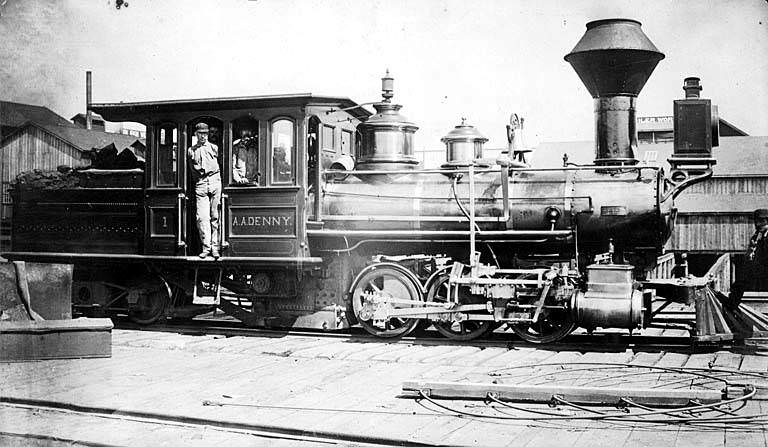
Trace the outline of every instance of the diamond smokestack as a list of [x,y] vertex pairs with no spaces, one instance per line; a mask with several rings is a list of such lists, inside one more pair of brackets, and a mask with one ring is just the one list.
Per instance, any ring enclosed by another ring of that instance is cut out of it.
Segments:
[[634,150],[637,145],[636,116],[636,98],[660,60],[666,57],[653,44],[641,29],[641,22],[628,19],[606,19],[586,23],[587,30],[575,47],[565,58],[572,66],[594,99],[596,131],[596,153],[595,164],[606,165],[637,164]]

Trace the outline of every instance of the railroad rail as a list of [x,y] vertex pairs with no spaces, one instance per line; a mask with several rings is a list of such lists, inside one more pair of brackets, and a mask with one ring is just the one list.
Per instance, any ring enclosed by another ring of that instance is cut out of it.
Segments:
[[[208,335],[226,337],[261,337],[276,338],[288,335],[293,336],[335,339],[363,343],[398,344],[416,344],[426,346],[469,346],[482,348],[540,347],[515,337],[512,333],[501,330],[488,334],[485,338],[468,341],[459,341],[448,339],[429,329],[420,331],[413,335],[390,339],[377,338],[357,326],[344,331],[326,332],[319,330],[297,329],[272,329],[248,327],[236,320],[218,319],[200,319],[178,322],[172,320],[147,326],[134,323],[126,319],[115,319],[115,328],[122,330],[174,333],[185,335]],[[558,342],[542,348],[553,350],[562,349],[567,350],[614,351],[632,348],[643,350],[661,350],[678,352],[705,351],[717,348],[722,349],[724,345],[712,345],[696,343],[683,330],[672,327],[670,329],[652,328],[645,333],[597,332],[575,332]],[[733,345],[728,348],[737,351],[749,351],[755,349],[751,346]]]

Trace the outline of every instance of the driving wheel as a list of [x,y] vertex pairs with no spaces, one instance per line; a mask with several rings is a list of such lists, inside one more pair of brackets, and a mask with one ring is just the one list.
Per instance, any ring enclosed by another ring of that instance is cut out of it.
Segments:
[[352,288],[351,300],[354,314],[361,326],[368,332],[376,336],[387,338],[406,335],[415,329],[420,320],[416,318],[396,317],[385,319],[376,319],[378,313],[385,311],[413,307],[423,308],[422,294],[418,285],[403,268],[395,264],[378,264],[367,267],[359,276]]

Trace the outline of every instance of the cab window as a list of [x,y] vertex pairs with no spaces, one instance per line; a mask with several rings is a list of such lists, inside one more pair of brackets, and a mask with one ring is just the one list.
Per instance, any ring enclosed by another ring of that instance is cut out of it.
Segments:
[[271,184],[293,184],[293,165],[294,141],[294,123],[286,119],[280,119],[272,123],[270,139],[271,143]]
[[249,117],[237,118],[232,123],[232,184],[236,185],[253,186],[259,185],[261,174],[259,170],[259,121]]
[[335,148],[334,127],[324,124],[322,128],[322,147],[324,151],[335,152]]
[[177,175],[178,165],[177,161],[178,143],[178,128],[176,124],[172,123],[165,123],[157,126],[156,147],[157,148],[156,155],[156,186],[177,186]]

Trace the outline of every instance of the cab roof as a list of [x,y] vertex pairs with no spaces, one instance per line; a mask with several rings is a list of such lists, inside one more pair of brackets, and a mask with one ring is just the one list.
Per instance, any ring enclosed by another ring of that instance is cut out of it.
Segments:
[[142,117],[158,114],[164,114],[180,112],[208,112],[218,110],[228,110],[316,105],[348,109],[348,113],[362,121],[373,114],[360,106],[355,102],[345,97],[328,96],[309,93],[300,93],[298,94],[271,95],[240,97],[208,98],[136,102],[101,103],[91,104],[91,110],[103,116],[106,120],[115,122],[126,121],[136,121]]

